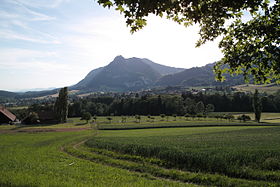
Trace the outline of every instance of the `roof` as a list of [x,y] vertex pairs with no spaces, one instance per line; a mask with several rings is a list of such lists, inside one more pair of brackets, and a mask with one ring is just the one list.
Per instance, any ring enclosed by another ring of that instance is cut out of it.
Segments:
[[4,107],[2,106],[0,106],[0,113],[4,114],[4,115],[12,121],[15,121],[16,120],[16,116],[13,114],[8,110]]

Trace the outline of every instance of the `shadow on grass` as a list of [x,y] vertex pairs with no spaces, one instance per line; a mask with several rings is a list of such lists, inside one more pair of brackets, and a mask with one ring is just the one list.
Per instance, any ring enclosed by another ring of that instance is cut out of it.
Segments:
[[41,127],[50,126],[57,125],[57,123],[49,123],[47,124],[27,124],[29,125],[25,124],[22,124],[18,125],[15,127],[10,130],[16,130],[28,127]]
[[276,124],[277,123],[256,123],[252,124],[248,123],[235,123],[231,124],[226,123],[222,124],[217,124],[219,125],[213,124],[202,124],[190,125],[192,124],[184,125],[155,125],[151,126],[147,125],[141,126],[136,125],[118,126],[113,125],[109,126],[101,126],[100,125],[99,130],[126,130],[143,129],[147,129],[166,128],[187,128],[192,127],[190,128],[197,127],[199,128],[204,127],[261,127],[279,127],[280,125],[280,123]]
[[74,125],[76,126],[80,126],[88,124],[87,122],[82,122],[84,123],[78,123]]

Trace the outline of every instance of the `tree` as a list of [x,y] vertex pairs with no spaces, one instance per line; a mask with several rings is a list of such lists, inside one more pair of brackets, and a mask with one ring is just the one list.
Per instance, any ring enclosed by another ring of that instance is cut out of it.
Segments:
[[173,116],[175,122],[176,120],[177,114],[173,114],[172,116]]
[[242,115],[237,117],[238,121],[239,119],[241,123],[241,121],[245,122],[251,120],[250,116],[244,114]]
[[187,121],[190,116],[191,118],[191,115],[187,113],[183,116],[186,118]]
[[234,120],[234,116],[231,114],[228,114],[224,115],[224,118],[229,120],[230,121]]
[[84,112],[86,113],[83,113],[81,120],[86,120],[86,123],[88,123],[89,119],[90,121],[92,117],[90,113],[88,112]]
[[166,114],[160,114],[160,116],[162,119],[162,121],[164,121],[165,115]]
[[123,116],[121,117],[122,121],[121,119],[122,123],[124,123],[126,122],[126,116]]
[[39,117],[37,113],[35,112],[30,112],[22,121],[23,124],[28,124],[28,125],[32,124],[36,124],[39,123]]
[[62,123],[66,122],[68,113],[68,89],[69,88],[65,87],[61,89],[60,89],[58,97],[56,100],[54,107],[54,109],[58,122]]
[[257,89],[256,89],[254,94],[253,97],[253,107],[255,115],[255,119],[257,122],[261,122],[260,121],[262,109],[262,101],[260,97]]
[[184,102],[185,104],[186,112],[192,115],[196,114],[196,104],[194,100],[189,98],[186,98]]
[[93,117],[94,122],[96,123],[97,121],[97,116],[95,114]]
[[110,124],[112,120],[112,117],[107,117],[107,119],[109,122]]
[[139,115],[135,115],[135,119],[139,121],[138,122],[139,124],[141,120],[141,116]]
[[216,107],[212,104],[207,104],[206,107],[205,111],[206,113],[207,114],[211,112],[214,112],[215,108]]
[[[219,45],[224,55],[219,63],[217,63],[214,69],[218,80],[225,80],[223,73],[238,74],[243,74],[246,80],[251,73],[256,83],[270,82],[273,78],[280,84],[280,63],[279,59],[280,49],[279,45],[280,41],[280,29],[279,25],[280,1],[258,0],[253,1],[239,0],[234,1],[228,0],[202,0],[204,1],[190,0],[186,1],[180,0],[156,0],[152,1],[142,0],[98,0],[97,2],[105,7],[110,7],[115,6],[115,9],[123,14],[126,19],[126,23],[131,29],[132,33],[141,29],[146,25],[146,18],[150,13],[162,17],[164,16],[180,24],[187,26],[197,24],[201,27],[199,32],[200,38],[197,42],[196,47],[200,46],[208,41],[212,41],[219,36],[224,36]],[[247,22],[243,17],[244,13],[250,15],[250,18]]]
[[202,114],[200,113],[204,113],[205,107],[202,101],[199,101],[196,105],[196,112]]

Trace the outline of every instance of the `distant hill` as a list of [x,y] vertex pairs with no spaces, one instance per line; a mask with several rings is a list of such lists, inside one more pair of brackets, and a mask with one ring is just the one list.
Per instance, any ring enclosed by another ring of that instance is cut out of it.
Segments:
[[30,98],[41,97],[49,95],[52,95],[58,93],[58,89],[53,89],[55,90],[36,91],[20,92],[12,92],[0,90],[0,100],[1,98],[4,99],[17,99]]
[[227,80],[223,82],[219,82],[215,81],[215,76],[213,72],[213,67],[215,63],[211,63],[213,64],[208,64],[202,67],[196,67],[188,69],[185,69],[185,70],[178,73],[173,74],[164,76],[159,79],[155,84],[157,86],[176,86],[174,85],[181,86],[191,87],[198,86],[208,86],[225,85],[230,86],[235,85],[242,84],[245,82],[244,81],[242,76],[238,76],[232,77],[228,75],[226,78]]
[[32,92],[45,91],[57,89],[54,87],[51,87],[47,88],[38,88],[24,89],[18,90],[14,92],[21,92],[19,93],[26,92]]
[[126,59],[121,56],[117,56],[110,64],[104,67],[93,70],[81,81],[77,84],[71,87],[71,89],[76,89],[96,91],[134,91],[148,88],[152,87],[157,80],[164,75],[171,73],[182,71],[182,68],[175,68],[157,64],[147,59],[135,58],[136,57]]
[[13,98],[19,95],[17,94],[19,93],[12,92],[1,90],[0,91],[0,97],[7,98]]

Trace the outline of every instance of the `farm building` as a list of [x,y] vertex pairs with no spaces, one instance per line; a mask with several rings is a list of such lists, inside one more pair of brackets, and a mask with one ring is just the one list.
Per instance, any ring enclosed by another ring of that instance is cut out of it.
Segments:
[[7,124],[15,121],[16,120],[16,116],[13,114],[8,110],[4,107],[2,106],[0,106],[0,124]]
[[41,110],[43,111],[31,112],[20,122],[23,124],[52,124],[57,123],[57,121],[55,117],[55,115],[53,111],[47,111]]
[[55,117],[55,113],[52,111],[39,111],[38,114],[39,119],[40,123],[44,123],[48,124],[57,123],[57,121]]

